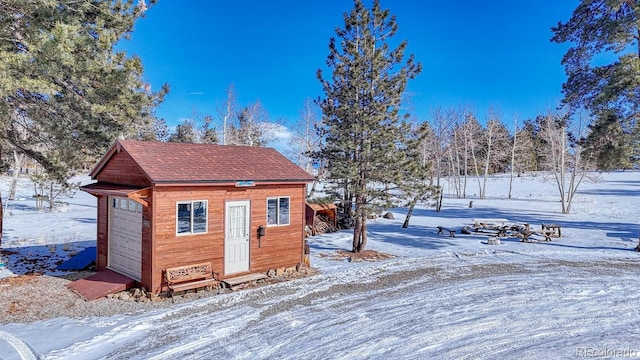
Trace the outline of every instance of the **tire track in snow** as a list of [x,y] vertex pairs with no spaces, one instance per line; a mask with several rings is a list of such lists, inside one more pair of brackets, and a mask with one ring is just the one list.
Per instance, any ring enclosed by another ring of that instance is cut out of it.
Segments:
[[17,352],[21,359],[26,360],[36,360],[37,357],[34,351],[23,341],[17,337],[7,332],[0,330],[0,340],[3,340],[10,344]]

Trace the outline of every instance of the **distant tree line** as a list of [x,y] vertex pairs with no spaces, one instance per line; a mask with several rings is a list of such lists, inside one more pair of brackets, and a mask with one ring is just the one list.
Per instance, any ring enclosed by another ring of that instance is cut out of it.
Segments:
[[272,119],[259,101],[242,107],[237,103],[235,89],[232,83],[228,89],[226,98],[219,108],[215,117],[211,115],[200,115],[194,112],[192,117],[184,120],[176,126],[173,132],[167,131],[157,137],[159,141],[194,143],[205,143],[231,145],[258,146],[265,146],[272,140],[274,135],[281,127],[282,121]]

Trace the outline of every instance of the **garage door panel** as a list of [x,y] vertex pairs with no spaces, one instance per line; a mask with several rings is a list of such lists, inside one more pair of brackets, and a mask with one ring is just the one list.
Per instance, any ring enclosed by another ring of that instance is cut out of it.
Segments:
[[109,227],[110,240],[109,267],[113,269],[137,280],[140,280],[141,274],[141,252],[142,230],[142,216],[141,212],[137,211],[138,207],[134,204],[130,204],[131,200],[124,198],[113,198],[110,202],[112,205],[110,213],[111,219]]

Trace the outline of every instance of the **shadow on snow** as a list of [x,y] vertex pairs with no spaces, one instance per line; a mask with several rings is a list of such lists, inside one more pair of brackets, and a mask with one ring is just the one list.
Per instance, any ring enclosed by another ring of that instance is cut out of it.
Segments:
[[3,247],[0,253],[5,267],[13,273],[17,275],[54,272],[59,265],[81,251],[90,246],[95,246],[95,240],[89,240],[85,241],[79,241],[60,244],[48,244],[28,246]]

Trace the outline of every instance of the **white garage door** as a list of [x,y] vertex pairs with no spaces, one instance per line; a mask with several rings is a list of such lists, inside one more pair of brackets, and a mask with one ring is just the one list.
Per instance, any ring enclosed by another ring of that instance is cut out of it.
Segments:
[[109,241],[109,268],[134,279],[140,282],[141,276],[141,255],[142,233],[142,206],[134,201],[126,198],[110,197]]

